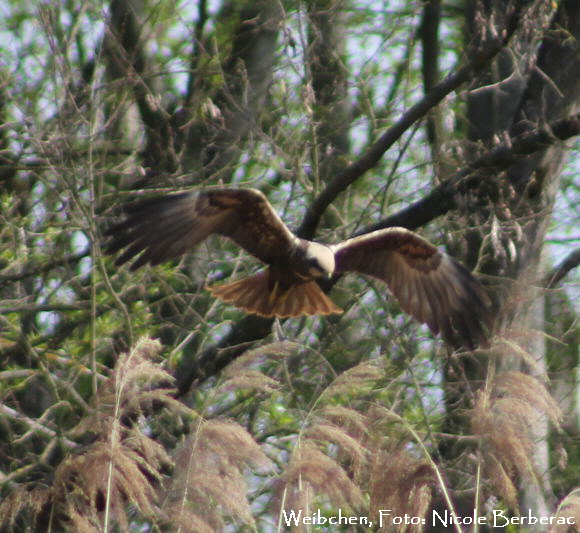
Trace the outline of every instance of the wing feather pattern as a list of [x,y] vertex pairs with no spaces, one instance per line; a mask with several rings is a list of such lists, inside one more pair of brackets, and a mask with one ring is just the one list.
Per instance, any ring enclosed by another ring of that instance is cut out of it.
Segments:
[[447,341],[453,344],[461,343],[472,349],[477,345],[487,346],[488,329],[491,323],[490,299],[482,286],[463,266],[419,236],[403,228],[388,228],[347,240],[332,247],[335,254],[337,273],[353,271],[384,281],[399,302],[403,310],[426,325],[436,334],[440,332]]
[[124,250],[115,263],[119,265],[135,259],[130,270],[135,270],[147,263],[156,265],[185,253],[212,234],[218,234],[230,238],[252,255],[264,262],[269,264],[287,255],[297,239],[278,216],[264,195],[256,189],[229,189],[196,190],[137,201],[125,206],[126,219],[107,231],[108,240],[105,247],[109,254]]

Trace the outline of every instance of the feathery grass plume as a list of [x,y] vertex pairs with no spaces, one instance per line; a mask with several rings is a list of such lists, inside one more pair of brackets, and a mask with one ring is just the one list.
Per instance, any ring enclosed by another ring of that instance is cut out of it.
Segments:
[[367,430],[366,418],[364,414],[352,408],[339,405],[330,404],[322,406],[317,412],[318,416],[319,416],[331,423],[348,428],[349,434],[354,432],[358,435],[363,435]]
[[383,371],[371,362],[363,362],[345,371],[341,374],[327,387],[323,393],[325,399],[342,394],[351,394],[354,392],[360,394],[370,389],[375,383],[379,379],[384,376]]
[[50,505],[51,499],[51,489],[47,486],[28,484],[17,486],[0,504],[0,531],[22,531],[27,530],[18,523],[19,517],[31,517],[33,521],[26,520],[27,525],[31,531],[37,530],[40,531],[47,529],[45,524],[39,524],[39,518],[46,514],[47,509]]
[[[535,356],[523,347],[524,341],[524,334],[517,335],[514,331],[504,332],[504,336],[497,338],[494,348],[502,353],[504,357],[511,356],[515,359],[520,359],[532,370],[534,374],[542,379],[546,383],[548,380],[545,369],[541,366]],[[543,333],[536,331],[527,331],[525,336],[535,335],[539,336]]]
[[97,395],[92,402],[95,407],[92,413],[85,417],[68,433],[75,438],[88,433],[110,434],[113,422],[123,419],[129,422],[137,420],[139,416],[150,414],[157,411],[162,407],[189,415],[192,411],[172,396],[175,389],[171,387],[175,379],[158,364],[153,361],[161,349],[161,345],[158,341],[142,337],[129,352],[120,354],[110,377],[102,384]]
[[580,486],[571,492],[561,501],[555,514],[556,521],[561,523],[557,523],[550,529],[550,533],[570,533],[578,531],[578,524],[580,524]]
[[172,377],[151,360],[160,350],[160,343],[149,339],[141,339],[131,351],[120,356],[110,377],[102,386],[94,402],[96,408],[66,435],[70,438],[91,439],[91,444],[66,456],[54,471],[50,488],[44,489],[37,487],[25,494],[20,490],[21,499],[7,498],[0,505],[0,529],[17,527],[19,515],[24,512],[31,513],[55,531],[67,530],[85,533],[108,530],[115,525],[122,530],[127,530],[130,522],[129,509],[151,519],[159,517],[156,491],[164,471],[172,462],[162,446],[147,435],[146,430],[161,406],[176,412],[188,409],[168,395],[171,390],[166,388],[172,381]]
[[229,364],[224,371],[225,375],[229,375],[238,373],[246,368],[264,363],[267,360],[274,358],[282,358],[292,354],[304,348],[302,344],[285,340],[283,341],[274,341],[250,350],[248,350]]
[[276,341],[247,351],[227,366],[222,374],[224,380],[216,390],[216,394],[220,394],[230,392],[241,389],[251,389],[256,392],[273,393],[278,389],[278,382],[265,374],[257,367],[261,366],[268,360],[278,359],[294,353],[298,349],[302,349],[303,345],[286,341]]
[[280,479],[279,488],[279,499],[280,511],[309,513],[315,499],[322,502],[327,501],[334,506],[352,512],[363,505],[363,494],[358,482],[369,461],[369,450],[363,445],[366,438],[367,426],[364,415],[349,407],[340,406],[335,404],[337,397],[345,393],[367,393],[382,375],[377,367],[368,363],[362,363],[342,373],[320,394],[314,410],[309,413],[304,428],[300,434],[288,465]]
[[[367,477],[369,452],[365,445],[367,440],[368,428],[367,416],[353,408],[334,404],[321,406],[316,412],[317,417],[321,419],[323,427],[328,425],[348,438],[343,446],[336,442],[338,449],[336,455],[339,462],[347,467],[351,478],[359,485]],[[328,439],[329,444],[333,439]]]
[[152,517],[156,513],[155,492],[148,474],[155,474],[160,477],[153,467],[147,464],[139,454],[127,448],[120,442],[113,444],[109,442],[96,442],[82,454],[68,458],[56,469],[53,487],[54,495],[54,503],[58,504],[58,512],[72,527],[76,531],[99,531],[104,529],[103,523],[106,501],[110,510],[111,522],[117,523],[122,530],[127,530],[129,523],[127,508],[129,503],[139,510],[142,515]]
[[335,506],[351,512],[356,509],[361,507],[363,503],[363,495],[361,490],[350,478],[347,472],[338,462],[322,451],[316,443],[309,439],[305,439],[295,449],[289,464],[283,476],[285,493],[281,507],[287,511],[291,510],[307,512],[311,508],[312,498],[326,497]]
[[312,425],[303,432],[303,439],[308,439],[318,443],[323,446],[331,444],[336,445],[339,451],[337,454],[338,460],[345,456],[352,464],[352,470],[359,471],[364,461],[367,459],[368,451],[360,441],[354,438],[341,426],[323,421]]
[[258,370],[246,369],[243,372],[237,375],[230,374],[217,388],[214,394],[217,395],[243,390],[250,390],[256,393],[260,392],[268,394],[276,392],[278,385],[278,381],[266,375]]
[[146,517],[155,517],[158,513],[156,502],[156,488],[162,477],[162,470],[172,462],[163,447],[145,434],[137,422],[153,412],[158,405],[182,411],[186,408],[170,396],[171,389],[165,387],[174,381],[171,376],[152,361],[161,348],[160,342],[142,337],[129,352],[120,355],[111,376],[103,386],[95,400],[97,407],[92,417],[87,417],[83,425],[90,421],[92,425],[92,431],[98,431],[97,439],[81,454],[67,458],[56,470],[53,488],[55,501],[59,506],[61,513],[80,532],[88,519],[99,531],[116,522],[122,530],[127,528],[129,522],[127,510],[129,504]]
[[271,468],[271,462],[248,432],[235,422],[223,420],[200,420],[196,431],[187,437],[175,456],[175,474],[165,489],[166,496],[162,506],[165,513],[177,527],[177,531],[191,531],[192,523],[198,524],[193,531],[215,531],[223,529],[225,524],[224,516],[255,528],[254,520],[247,495],[249,490],[244,474],[245,469],[251,466],[266,469]]
[[150,409],[155,401],[178,408],[183,409],[183,404],[173,399],[169,394],[175,390],[169,387],[173,384],[174,379],[170,374],[152,360],[161,349],[161,345],[158,341],[142,337],[131,351],[121,354],[116,364],[113,376],[108,380],[96,399],[105,405],[116,406],[126,414],[133,412],[140,413],[144,410]]
[[562,415],[558,405],[544,385],[530,375],[514,371],[506,371],[496,376],[493,385],[493,394],[497,397],[508,397],[533,407],[536,414],[531,420],[531,424],[537,424],[542,414],[547,416],[554,426],[559,430],[562,419]]
[[488,386],[476,394],[475,404],[471,414],[471,426],[474,435],[482,439],[482,459],[485,476],[510,507],[517,510],[517,491],[515,483],[516,477],[532,481],[537,480],[532,458],[533,447],[536,433],[543,416],[547,416],[555,426],[559,427],[561,417],[558,407],[544,386],[536,379],[523,373],[510,371],[498,374]]
[[[429,509],[432,496],[432,488],[436,483],[436,477],[431,467],[427,461],[413,457],[401,446],[392,451],[384,449],[375,451],[372,456],[370,471],[370,512],[374,522],[379,525],[379,509],[390,509],[391,517],[408,515],[414,517],[424,517]],[[384,516],[381,531],[403,533],[407,532],[418,533],[424,530],[425,524],[403,524],[395,525]]]

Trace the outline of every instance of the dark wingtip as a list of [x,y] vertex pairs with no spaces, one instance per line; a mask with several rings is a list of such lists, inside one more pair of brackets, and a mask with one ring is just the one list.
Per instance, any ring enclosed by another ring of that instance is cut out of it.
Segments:
[[[134,271],[147,264],[155,265],[172,258],[183,252],[183,246],[175,248],[175,243],[186,237],[190,229],[188,224],[183,224],[183,215],[180,211],[181,200],[191,195],[190,191],[142,199],[128,203],[123,206],[124,219],[108,227],[104,233],[105,239],[103,243],[104,254],[111,255],[121,252],[115,263],[116,267],[131,262],[130,270]],[[181,211],[187,211],[190,206],[186,202]]]
[[486,349],[490,347],[490,340],[493,334],[494,326],[494,319],[492,299],[487,290],[473,274],[459,262],[452,260],[455,268],[455,273],[459,277],[463,292],[461,304],[453,313],[450,319],[453,331],[442,331],[443,338],[453,346],[466,348],[471,351],[478,349]]
[[460,336],[465,347],[472,351],[478,348],[489,348],[490,344],[490,339],[493,332],[493,321],[491,311],[482,300],[471,300],[472,306],[467,313],[461,314],[457,321],[460,325]]

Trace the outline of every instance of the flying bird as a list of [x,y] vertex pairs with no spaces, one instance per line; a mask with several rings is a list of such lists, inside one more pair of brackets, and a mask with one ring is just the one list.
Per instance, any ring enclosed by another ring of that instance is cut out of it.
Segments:
[[375,278],[386,283],[404,311],[453,344],[460,344],[472,349],[477,345],[485,347],[491,318],[490,301],[485,290],[466,268],[415,233],[400,227],[381,229],[334,244],[327,245],[299,238],[284,224],[262,192],[254,189],[233,188],[191,190],[133,202],[125,206],[126,219],[108,229],[105,251],[111,254],[122,251],[115,264],[120,265],[136,258],[130,268],[135,270],[146,264],[156,265],[184,254],[211,235],[216,234],[229,238],[249,253],[267,265],[266,269],[237,281],[209,287],[214,296],[250,313],[268,317],[294,317],[302,315],[324,315],[343,312],[321,289],[317,281],[341,273],[354,272]]

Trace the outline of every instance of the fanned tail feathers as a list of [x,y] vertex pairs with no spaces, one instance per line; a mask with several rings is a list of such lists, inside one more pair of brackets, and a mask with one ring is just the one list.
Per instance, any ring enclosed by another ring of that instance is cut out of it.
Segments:
[[234,282],[208,287],[209,291],[215,296],[248,312],[262,316],[283,318],[304,315],[311,315],[341,313],[342,309],[334,304],[324,293],[315,281],[292,285],[287,291],[276,284],[270,288],[268,271],[262,271],[255,275]]

